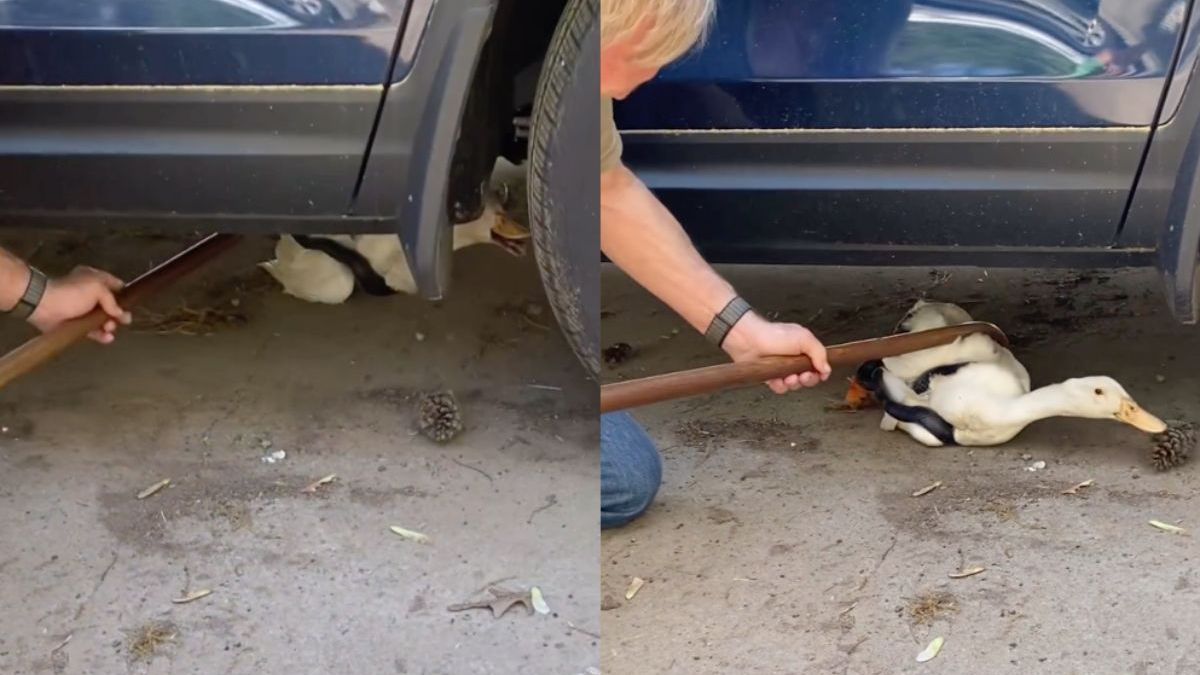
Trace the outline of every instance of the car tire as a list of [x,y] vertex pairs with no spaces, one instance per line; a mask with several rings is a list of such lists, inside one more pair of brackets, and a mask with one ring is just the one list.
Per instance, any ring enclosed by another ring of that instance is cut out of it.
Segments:
[[599,192],[598,169],[599,89],[599,0],[568,0],[546,54],[534,102],[530,136],[528,194],[530,226],[539,270],[549,302],[568,343],[593,379],[599,373]]

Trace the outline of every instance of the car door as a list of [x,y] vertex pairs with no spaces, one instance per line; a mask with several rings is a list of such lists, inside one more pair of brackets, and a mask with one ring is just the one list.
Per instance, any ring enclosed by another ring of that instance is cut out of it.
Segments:
[[617,105],[617,118],[626,140],[626,160],[676,213],[711,259],[743,262],[901,262],[971,260],[1005,249],[1033,254],[1097,250],[1114,242],[1154,122],[1190,4],[1177,0],[722,0],[708,44]]
[[197,216],[272,220],[345,213],[351,200],[409,0],[5,0],[0,5],[0,210],[6,216],[172,217],[193,225]]

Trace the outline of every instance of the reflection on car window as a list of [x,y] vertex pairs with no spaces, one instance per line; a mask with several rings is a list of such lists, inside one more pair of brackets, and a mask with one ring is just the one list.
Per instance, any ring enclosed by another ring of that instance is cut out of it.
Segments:
[[915,12],[892,47],[883,67],[892,75],[927,75],[943,77],[999,77],[1029,75],[1036,76],[1070,75],[1087,56],[1047,34],[1034,33],[1023,26],[1016,27],[1027,30],[1016,30],[1002,22],[991,22],[983,25],[951,20],[943,16],[923,16]]
[[157,29],[280,28],[308,26],[325,26],[367,20],[389,14],[380,0],[0,0],[0,27],[16,28],[117,29]]

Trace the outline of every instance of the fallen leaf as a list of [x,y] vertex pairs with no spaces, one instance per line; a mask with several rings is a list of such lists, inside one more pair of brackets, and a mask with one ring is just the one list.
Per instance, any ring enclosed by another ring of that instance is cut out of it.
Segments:
[[943,485],[943,482],[939,480],[917,491],[912,493],[911,497],[920,497],[933,491],[937,489]]
[[928,591],[908,600],[908,612],[913,623],[917,625],[927,625],[944,616],[958,611],[957,601],[952,593],[938,591]]
[[129,637],[128,651],[136,661],[143,661],[152,659],[160,646],[171,642],[178,636],[178,630],[173,623],[161,621],[145,624],[134,631]]
[[1094,479],[1088,479],[1062,492],[1065,495],[1073,495],[1078,493],[1078,491],[1084,488],[1091,487],[1094,483]]
[[1154,527],[1163,531],[1178,534],[1186,534],[1187,530],[1181,527],[1155,520],[1150,520],[1149,524]]
[[528,614],[533,615],[534,611],[531,591],[521,592],[516,592],[496,587],[491,587],[487,590],[493,597],[489,600],[470,601],[448,606],[448,611],[454,612],[472,609],[491,608],[494,619],[503,616],[514,604],[521,604],[525,606]]
[[948,576],[953,579],[957,579],[966,578],[984,572],[986,568],[982,567],[970,567],[954,573],[950,573]]
[[336,474],[330,474],[315,481],[302,489],[302,492],[309,493],[316,493],[321,486],[331,483],[337,478]]
[[172,599],[172,602],[176,604],[182,604],[189,603],[207,596],[211,594],[212,590],[208,589],[204,589],[191,592],[184,596],[179,598]]
[[630,583],[625,593],[625,597],[627,601],[632,600],[646,582],[641,577],[634,577]]
[[430,540],[428,536],[422,533],[410,530],[397,526],[390,526],[390,530],[401,537],[417,543],[429,543]]
[[543,594],[538,587],[535,586],[530,589],[530,597],[533,608],[537,613],[545,615],[550,613],[550,609],[545,601]]
[[168,477],[146,488],[137,494],[137,499],[141,500],[150,497],[171,483]]
[[930,661],[938,655],[944,643],[944,638],[940,636],[934,639],[924,650],[917,655],[916,660],[917,662],[922,663]]

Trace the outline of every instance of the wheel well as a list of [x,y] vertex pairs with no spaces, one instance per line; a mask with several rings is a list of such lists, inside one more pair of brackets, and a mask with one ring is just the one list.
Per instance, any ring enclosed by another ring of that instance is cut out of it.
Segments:
[[518,135],[517,118],[529,118],[542,61],[567,0],[555,0],[533,3],[523,0],[499,0],[488,39],[483,47],[470,88],[450,169],[447,210],[452,224],[477,219],[483,210],[483,190],[497,158],[503,156],[516,163],[524,160],[527,150],[524,135]]

